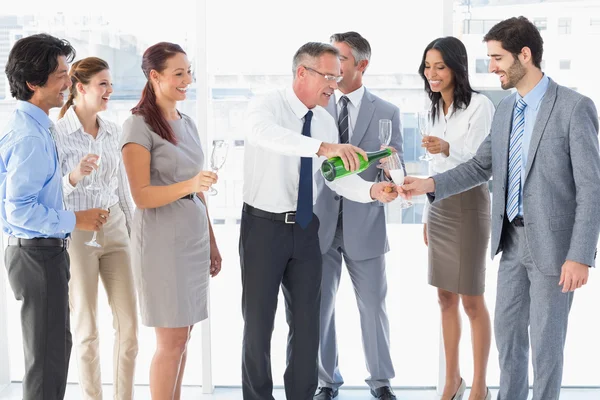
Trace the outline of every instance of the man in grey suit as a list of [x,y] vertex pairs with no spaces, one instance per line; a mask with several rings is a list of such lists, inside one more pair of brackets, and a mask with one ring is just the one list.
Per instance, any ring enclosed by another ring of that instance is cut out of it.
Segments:
[[447,172],[425,180],[407,177],[402,195],[407,198],[426,192],[434,202],[478,185],[494,176],[493,193],[491,250],[493,255],[503,252],[499,268],[495,320],[495,333],[500,359],[501,374],[498,400],[526,400],[528,395],[528,360],[530,338],[534,371],[533,400],[555,400],[559,398],[563,366],[563,354],[569,315],[574,290],[587,283],[589,267],[594,266],[600,227],[600,165],[597,112],[591,100],[552,81],[540,69],[544,42],[535,26],[523,16],[503,21],[494,26],[485,37],[490,59],[490,71],[498,75],[503,89],[516,88],[516,92],[503,100],[496,110],[490,134],[480,147],[473,159]]
[[[335,298],[339,285],[343,256],[352,280],[359,308],[365,357],[370,377],[366,380],[374,397],[385,400],[396,399],[390,387],[390,380],[394,375],[389,346],[389,326],[385,303],[387,288],[384,254],[388,251],[385,216],[383,204],[378,202],[362,204],[342,198],[326,186],[322,175],[317,182],[319,193],[315,207],[315,213],[320,220],[319,237],[323,261],[319,362],[319,388],[314,398],[318,400],[328,400],[336,397],[343,380],[338,367],[335,321]],[[381,145],[378,133],[379,119],[388,119],[392,121],[392,137],[390,145],[396,149],[402,159],[402,139],[400,131],[400,113],[397,107],[370,93],[362,84],[362,77],[369,63],[371,49],[368,41],[356,32],[333,34],[330,41],[340,51],[341,71],[343,77],[329,103],[327,109],[338,123],[340,143],[350,143],[367,151],[379,150]],[[360,175],[367,181],[377,181],[381,172],[374,165]]]

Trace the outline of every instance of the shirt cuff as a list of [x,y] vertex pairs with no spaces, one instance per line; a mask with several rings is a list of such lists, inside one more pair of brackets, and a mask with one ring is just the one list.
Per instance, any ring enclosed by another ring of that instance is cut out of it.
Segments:
[[71,194],[76,188],[72,185],[70,183],[69,178],[69,174],[68,174],[64,176],[63,176],[62,180],[63,188],[63,194],[65,197]]
[[61,210],[57,210],[59,220],[57,233],[66,234],[70,233],[75,229],[76,219],[74,211]]

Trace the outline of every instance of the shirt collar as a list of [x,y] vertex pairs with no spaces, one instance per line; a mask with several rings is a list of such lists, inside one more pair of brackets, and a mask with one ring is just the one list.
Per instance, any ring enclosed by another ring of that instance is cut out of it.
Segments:
[[537,111],[546,92],[549,85],[549,79],[547,75],[543,73],[543,77],[533,89],[523,97],[517,92],[517,101],[522,98],[527,105],[531,109]]
[[336,104],[339,104],[339,102],[342,96],[346,96],[349,100],[352,105],[357,108],[359,107],[361,102],[364,95],[365,89],[363,84],[359,88],[347,94],[342,93],[339,89],[335,89],[335,94]]
[[[306,115],[309,110],[296,95],[293,89],[288,87],[285,92],[286,99],[290,107],[298,119],[303,119]],[[314,119],[314,112],[313,117]]]
[[49,117],[42,109],[35,105],[27,101],[18,100],[16,108],[21,111],[27,114],[39,123],[43,128],[48,130],[53,124]]
[[[73,104],[66,112],[63,118],[64,118],[70,123],[65,126],[71,127],[73,129],[70,131],[66,134],[71,134],[84,129],[78,117],[75,112],[75,107]],[[99,137],[101,132],[106,132],[109,134],[113,134],[111,127],[97,114],[97,119],[99,126],[99,130],[98,135]]]

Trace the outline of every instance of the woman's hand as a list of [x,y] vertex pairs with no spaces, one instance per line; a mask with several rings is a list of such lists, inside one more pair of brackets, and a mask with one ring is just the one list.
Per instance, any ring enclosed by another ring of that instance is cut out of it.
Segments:
[[449,143],[442,139],[438,137],[434,136],[425,136],[422,140],[422,147],[426,148],[427,151],[431,154],[438,154],[442,153],[447,156],[449,156]]
[[215,240],[211,240],[210,247],[210,274],[212,278],[218,275],[221,269],[222,262],[222,258]]
[[191,179],[193,188],[192,187],[192,192],[195,193],[207,191],[213,184],[217,182],[218,176],[214,172],[208,171],[200,171],[195,177]]
[[96,163],[99,157],[94,154],[86,154],[80,161],[73,171],[70,172],[69,177],[69,181],[72,186],[76,186],[85,176],[89,176],[93,171],[98,169],[98,165]]

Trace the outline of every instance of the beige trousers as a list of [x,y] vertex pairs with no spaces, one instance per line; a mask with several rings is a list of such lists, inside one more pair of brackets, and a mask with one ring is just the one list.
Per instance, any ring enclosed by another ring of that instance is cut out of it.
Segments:
[[137,312],[135,291],[131,267],[129,237],[126,226],[125,216],[120,207],[116,205],[110,208],[110,215],[107,222],[97,234],[97,241],[102,247],[96,248],[84,244],[92,238],[93,233],[77,230],[72,233],[72,240],[68,249],[71,262],[71,276],[69,284],[69,298],[74,346],[78,363],[80,384],[83,400],[102,400],[102,394],[97,312],[99,276],[102,280],[113,315],[113,325],[115,332],[113,358],[114,400],[132,400],[135,363],[138,350],[137,333]]

